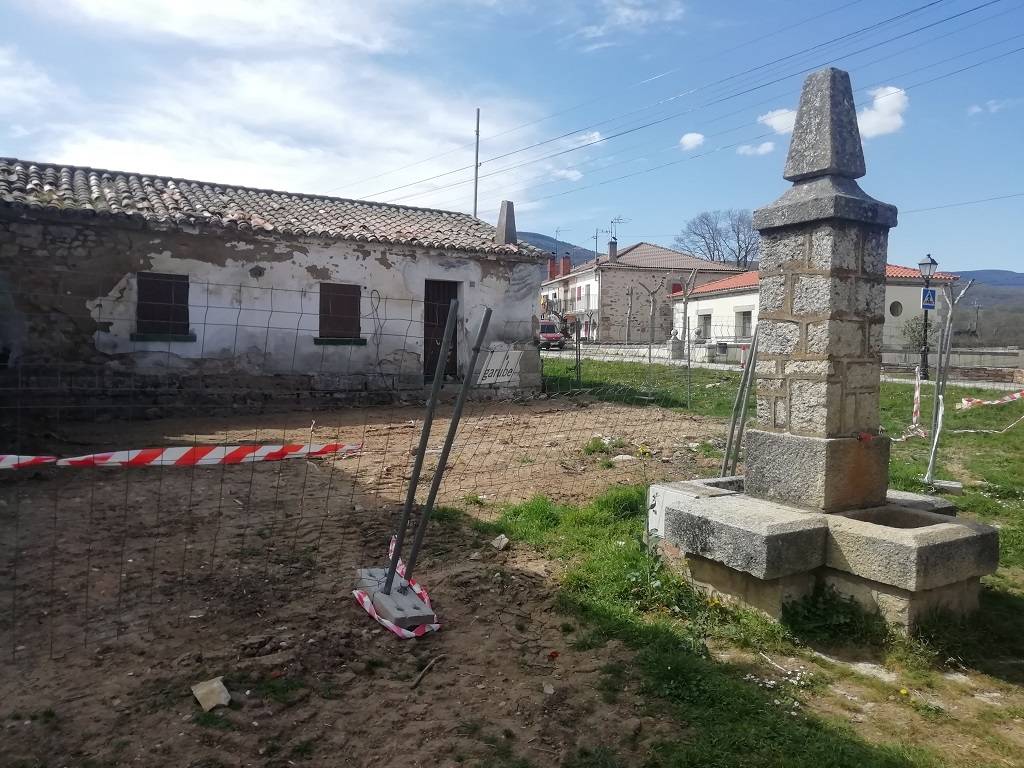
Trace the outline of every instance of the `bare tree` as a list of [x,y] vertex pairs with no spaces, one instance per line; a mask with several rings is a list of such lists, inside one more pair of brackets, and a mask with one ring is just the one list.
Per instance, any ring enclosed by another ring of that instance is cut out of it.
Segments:
[[757,260],[759,245],[759,236],[752,223],[750,210],[729,209],[725,210],[704,211],[688,221],[682,231],[675,239],[676,244],[689,252],[708,260],[734,264],[745,269]]

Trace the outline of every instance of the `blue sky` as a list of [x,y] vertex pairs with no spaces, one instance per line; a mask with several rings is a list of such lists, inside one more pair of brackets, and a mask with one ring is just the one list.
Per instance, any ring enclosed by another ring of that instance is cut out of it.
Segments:
[[914,213],[918,209],[1024,192],[1024,39],[1024,0],[844,0],[721,3],[707,0],[448,0],[444,2],[274,0],[264,3],[241,0],[49,0],[44,4],[0,0],[0,155],[178,176],[221,182],[471,210],[474,109],[482,108],[480,215],[493,221],[501,198],[515,200],[519,229],[550,233],[592,248],[594,231],[620,216],[619,242],[646,240],[668,244],[687,219],[707,208],[756,208],[775,199],[788,185],[780,178],[803,71],[828,64],[850,70],[861,115],[868,174],[861,182],[867,193],[900,207],[900,225],[891,235],[890,262],[912,264],[929,251],[948,269],[1023,269],[1020,227],[1024,197]]

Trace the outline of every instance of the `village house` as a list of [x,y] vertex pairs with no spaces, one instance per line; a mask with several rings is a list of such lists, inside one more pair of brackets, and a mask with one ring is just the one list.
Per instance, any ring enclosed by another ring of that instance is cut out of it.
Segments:
[[605,343],[647,343],[650,339],[652,300],[654,313],[654,340],[660,343],[667,339],[672,328],[672,302],[665,300],[665,294],[679,291],[694,272],[696,286],[742,271],[735,267],[698,258],[692,255],[654,244],[642,242],[619,249],[614,238],[608,243],[608,253],[573,267],[568,256],[548,260],[548,278],[541,286],[542,314],[562,321],[569,326],[579,325],[581,339]]
[[[759,272],[747,271],[700,285],[686,298],[682,290],[673,292],[670,297],[674,305],[673,326],[681,340],[688,331],[691,340],[693,361],[740,363],[751,341],[757,323],[759,292]],[[923,314],[920,303],[923,279],[916,268],[887,264],[886,269],[885,298],[885,321],[883,329],[883,351],[910,348],[904,329],[907,323]],[[938,272],[931,279],[933,285],[940,286],[960,279],[956,274]]]
[[239,383],[257,376],[256,388],[336,390],[417,389],[432,378],[451,298],[459,299],[457,343],[447,362],[447,376],[464,377],[472,335],[486,306],[494,311],[487,338],[490,349],[524,349],[521,386],[539,386],[539,358],[530,343],[537,321],[536,300],[547,254],[517,241],[512,203],[503,202],[497,228],[464,213],[242,187],[126,172],[0,158],[0,293],[6,306],[0,326],[0,345],[7,368],[38,371],[51,367],[136,374],[163,374]]

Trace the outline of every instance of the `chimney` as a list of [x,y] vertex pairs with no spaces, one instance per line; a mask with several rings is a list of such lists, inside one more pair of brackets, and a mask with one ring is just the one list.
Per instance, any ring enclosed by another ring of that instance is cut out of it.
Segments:
[[617,239],[613,237],[609,240],[608,245],[608,261],[611,263],[615,263],[617,260]]
[[548,258],[548,280],[556,279],[559,275],[559,271],[557,259],[554,255]]
[[516,245],[518,241],[513,203],[510,201],[502,201],[501,204],[496,228],[495,241],[496,245]]
[[572,269],[572,264],[570,256],[566,254],[561,257],[561,275],[566,275],[570,273]]

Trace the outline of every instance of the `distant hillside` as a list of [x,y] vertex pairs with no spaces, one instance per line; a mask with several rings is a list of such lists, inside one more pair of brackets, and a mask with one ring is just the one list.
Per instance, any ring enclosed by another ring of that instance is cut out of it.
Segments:
[[563,255],[568,252],[574,266],[594,258],[594,252],[565,241],[557,241],[551,236],[532,232],[518,232],[519,240],[552,254],[556,250],[555,246],[557,242],[557,252],[559,256]]
[[[959,305],[955,319],[960,338],[957,343],[968,347],[971,343],[989,346],[1024,345],[1024,273],[1005,270],[958,271],[961,277],[960,285],[964,285],[969,279],[974,279],[975,283]],[[968,343],[968,337],[974,340]]]
[[1017,272],[1006,270],[975,270],[973,271],[963,271],[959,272],[963,280],[973,279],[980,283],[992,286],[1024,286],[1024,273]]

